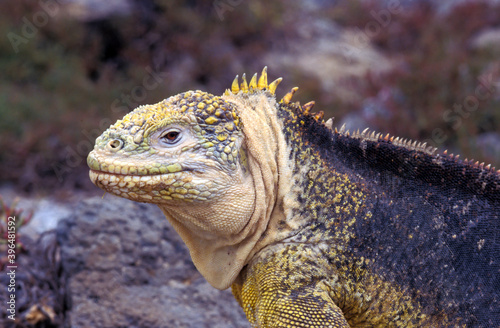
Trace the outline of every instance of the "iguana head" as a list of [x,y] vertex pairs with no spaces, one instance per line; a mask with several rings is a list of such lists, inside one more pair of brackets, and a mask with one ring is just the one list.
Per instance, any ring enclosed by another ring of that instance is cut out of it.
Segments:
[[279,215],[273,211],[279,194],[279,179],[286,178],[286,161],[286,145],[276,113],[278,108],[274,93],[281,78],[268,85],[266,68],[260,78],[255,75],[248,85],[244,77],[241,85],[236,77],[230,90],[220,97],[201,91],[190,91],[176,95],[154,105],[140,106],[110,127],[96,141],[95,147],[88,157],[91,181],[107,192],[136,201],[157,204],[162,210],[186,243],[197,268],[213,286],[223,289],[228,287],[251,256],[259,249],[263,234],[273,215]]
[[139,107],[114,124],[96,140],[95,150],[88,157],[91,179],[101,188],[114,194],[137,201],[168,205],[189,204],[193,207],[193,202],[211,202],[233,185],[240,184],[245,172],[243,160],[241,122],[232,104],[224,101],[219,97],[200,91],[189,91],[169,98],[157,104]]

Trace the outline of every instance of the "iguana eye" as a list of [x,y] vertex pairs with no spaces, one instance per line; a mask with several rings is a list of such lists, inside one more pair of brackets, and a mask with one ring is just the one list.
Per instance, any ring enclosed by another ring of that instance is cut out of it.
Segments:
[[176,129],[172,129],[165,131],[160,138],[166,143],[172,145],[177,143],[181,138],[181,132]]

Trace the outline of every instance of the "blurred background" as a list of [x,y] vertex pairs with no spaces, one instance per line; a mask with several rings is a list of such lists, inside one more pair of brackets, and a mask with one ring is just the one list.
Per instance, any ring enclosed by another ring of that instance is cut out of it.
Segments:
[[280,97],[293,86],[300,86],[296,99],[304,103],[315,99],[315,110],[323,110],[339,126],[345,122],[351,130],[366,127],[398,136],[424,141],[437,147],[498,166],[500,162],[500,1],[452,1],[354,0],[348,1],[212,0],[208,1],[150,0],[119,0],[107,1],[77,0],[2,0],[0,4],[0,149],[0,181],[24,192],[38,191],[53,194],[68,188],[94,190],[87,176],[86,157],[96,137],[110,124],[140,104],[154,103],[184,90],[201,89],[220,95],[229,86],[236,74],[259,72],[267,64],[270,78],[284,77],[284,81],[277,92]]
[[[335,117],[334,125],[339,127],[345,123],[349,129],[370,129],[402,137],[422,141],[443,150],[500,167],[500,1],[355,0],[208,0],[0,0],[0,193],[5,201],[3,213],[13,213],[16,207],[12,203],[16,197],[21,199],[17,209],[24,208],[25,223],[40,225],[24,230],[34,241],[42,232],[55,228],[57,218],[74,216],[72,207],[85,198],[103,194],[89,181],[86,159],[97,137],[112,123],[140,104],[155,103],[182,91],[198,89],[221,95],[237,74],[259,72],[267,65],[270,79],[285,78],[276,93],[281,98],[291,87],[300,86],[295,98],[302,103],[316,100],[315,111],[324,110],[326,118]],[[59,326],[66,320],[61,313],[72,309],[60,294],[59,306],[52,305],[54,321],[47,313],[32,325]]]

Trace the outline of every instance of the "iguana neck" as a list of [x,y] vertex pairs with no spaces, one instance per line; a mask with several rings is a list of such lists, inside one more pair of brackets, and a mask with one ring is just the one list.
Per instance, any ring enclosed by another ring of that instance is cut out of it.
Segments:
[[301,107],[298,103],[289,103],[281,102],[278,116],[283,125],[283,133],[290,150],[289,161],[292,167],[291,180],[286,183],[291,186],[284,198],[286,205],[286,225],[282,224],[279,230],[284,231],[288,230],[289,241],[313,243],[322,241],[332,245],[340,246],[347,244],[353,236],[351,229],[356,220],[368,220],[372,214],[362,206],[369,193],[361,179],[348,170],[343,170],[342,165],[337,165],[337,159],[331,156],[334,146],[334,133],[322,123],[321,119],[304,111],[305,105]]
[[[348,194],[352,197],[362,197],[361,193],[351,192],[356,185],[350,185],[343,174],[334,171],[324,160],[315,144],[308,141],[310,137],[306,122],[312,123],[314,118],[302,114],[298,104],[277,102],[275,97],[265,92],[259,92],[251,94],[231,94],[223,96],[224,100],[232,104],[237,108],[247,109],[240,112],[245,138],[243,149],[246,155],[248,168],[253,180],[255,195],[255,209],[249,222],[254,228],[245,240],[245,244],[238,245],[238,268],[243,267],[259,252],[267,246],[281,242],[303,232],[304,227],[316,222],[325,222],[330,220],[322,197],[316,193],[329,193],[334,195],[332,202],[339,202],[339,209],[347,200],[343,195]],[[346,231],[339,230],[336,235],[340,238],[348,238]],[[323,182],[313,189],[314,182],[319,179]],[[353,209],[349,207],[342,210],[351,213]],[[235,275],[231,276],[226,282],[234,281]]]
[[[244,159],[242,164],[248,171],[248,187],[252,183],[253,203],[253,211],[248,219],[243,220],[247,223],[237,234],[215,238],[208,238],[203,234],[195,235],[181,224],[176,224],[175,216],[180,216],[164,210],[165,215],[170,219],[189,247],[193,261],[197,267],[211,285],[219,289],[224,289],[230,286],[236,278],[243,266],[261,249],[267,245],[288,236],[288,232],[274,234],[270,232],[269,227],[278,225],[285,220],[283,200],[289,189],[289,185],[285,182],[291,179],[291,166],[289,160],[290,151],[283,134],[283,125],[278,118],[278,106],[275,97],[264,91],[257,91],[250,94],[239,93],[222,96],[223,100],[231,104],[238,109],[238,114],[242,124],[242,130],[245,137],[241,151]],[[224,215],[224,208],[220,206],[221,215]]]

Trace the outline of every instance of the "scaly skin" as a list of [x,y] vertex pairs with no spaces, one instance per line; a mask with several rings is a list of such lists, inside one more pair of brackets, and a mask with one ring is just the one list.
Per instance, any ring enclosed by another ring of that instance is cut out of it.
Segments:
[[157,104],[138,107],[99,136],[88,160],[92,182],[106,191],[132,200],[157,204],[186,243],[197,268],[214,287],[224,289],[230,286],[252,325],[260,327],[500,327],[500,174],[490,167],[448,156],[424,145],[364,132],[351,134],[331,129],[331,121],[323,122],[321,114],[309,114],[313,102],[301,106],[290,101],[295,88],[278,102],[273,94],[281,78],[268,85],[266,68],[260,78],[255,75],[249,83],[235,79],[230,90],[220,97],[199,91],[189,91],[169,98]]

